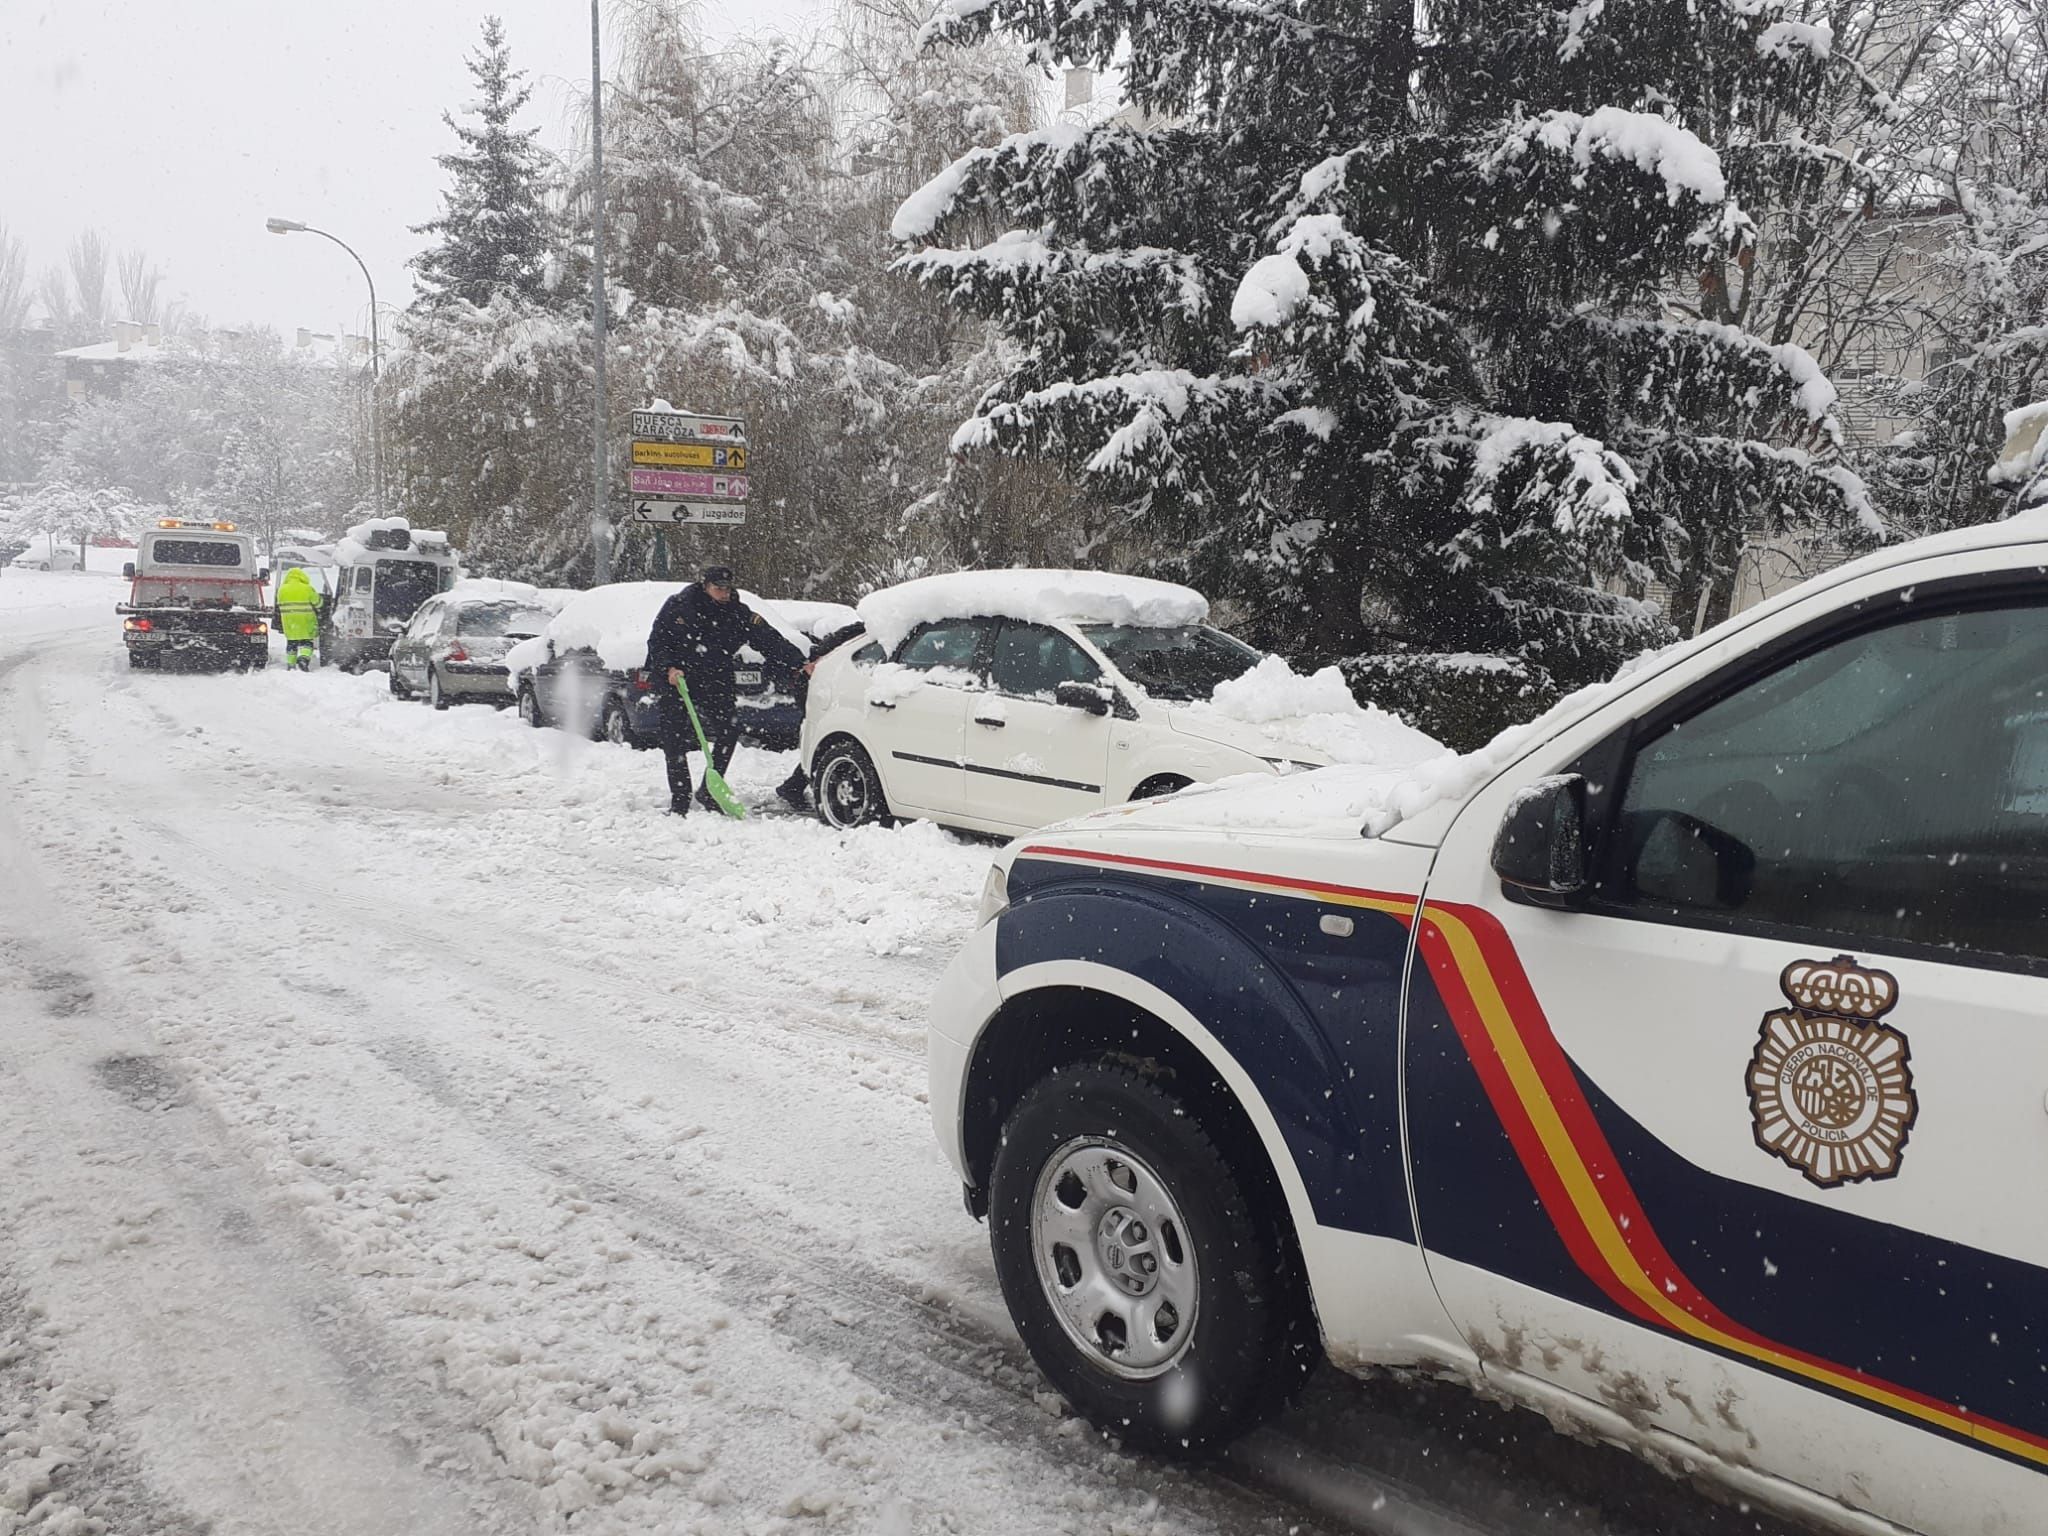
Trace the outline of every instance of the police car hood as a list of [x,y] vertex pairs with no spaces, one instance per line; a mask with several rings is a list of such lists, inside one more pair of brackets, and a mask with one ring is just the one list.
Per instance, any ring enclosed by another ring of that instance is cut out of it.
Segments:
[[[1188,788],[1171,795],[1106,809],[1061,824],[1061,830],[1086,831],[1205,833],[1323,837],[1379,836],[1399,823],[1409,806],[1419,807],[1434,781],[1431,764],[1396,766],[1339,764],[1278,774],[1250,773]],[[1447,765],[1461,761],[1446,753],[1433,763]]]

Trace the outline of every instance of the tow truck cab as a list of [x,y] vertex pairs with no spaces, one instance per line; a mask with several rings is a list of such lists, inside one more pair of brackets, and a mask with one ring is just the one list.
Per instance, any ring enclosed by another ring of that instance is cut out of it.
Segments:
[[445,533],[411,528],[405,519],[394,517],[357,524],[336,547],[331,592],[323,617],[323,655],[349,671],[388,659],[393,645],[424,601],[449,589],[460,575],[460,554],[449,546]]
[[117,606],[131,667],[155,667],[167,661],[251,670],[267,664],[269,633],[264,587],[269,573],[258,566],[253,539],[228,522],[164,519],[140,538],[135,559],[123,568],[132,583],[128,601]]

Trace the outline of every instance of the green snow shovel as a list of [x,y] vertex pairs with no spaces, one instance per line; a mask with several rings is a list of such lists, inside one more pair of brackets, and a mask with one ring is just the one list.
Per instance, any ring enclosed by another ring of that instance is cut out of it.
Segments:
[[727,815],[735,819],[745,819],[747,813],[744,805],[732,791],[715,766],[705,733],[684,679],[679,674],[676,684],[677,691],[686,707],[695,735],[706,761],[704,789]]

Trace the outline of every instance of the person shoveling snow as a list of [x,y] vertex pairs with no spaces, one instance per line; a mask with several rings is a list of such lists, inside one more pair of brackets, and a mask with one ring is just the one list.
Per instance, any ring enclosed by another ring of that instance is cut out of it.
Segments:
[[735,798],[718,794],[739,739],[733,656],[743,646],[750,646],[767,660],[808,672],[811,665],[801,651],[739,597],[731,568],[716,564],[705,569],[699,582],[683,588],[663,604],[650,629],[646,654],[647,672],[664,679],[670,691],[662,693],[661,742],[666,762],[672,815],[688,814],[693,793],[688,757],[695,750],[706,756],[705,783],[693,797],[708,810],[744,815]]

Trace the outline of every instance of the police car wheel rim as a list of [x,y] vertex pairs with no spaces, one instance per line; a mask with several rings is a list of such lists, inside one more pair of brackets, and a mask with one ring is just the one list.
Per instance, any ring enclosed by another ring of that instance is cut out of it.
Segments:
[[820,790],[819,801],[829,819],[838,827],[851,827],[863,820],[869,808],[869,788],[860,764],[850,757],[840,756],[828,763]]
[[1187,1228],[1168,1185],[1141,1159],[1111,1141],[1079,1137],[1062,1145],[1042,1167],[1031,1206],[1031,1242],[1038,1277],[1051,1310],[1070,1340],[1094,1366],[1124,1379],[1140,1380],[1158,1376],[1178,1363],[1192,1342],[1199,1305],[1199,1268]]

